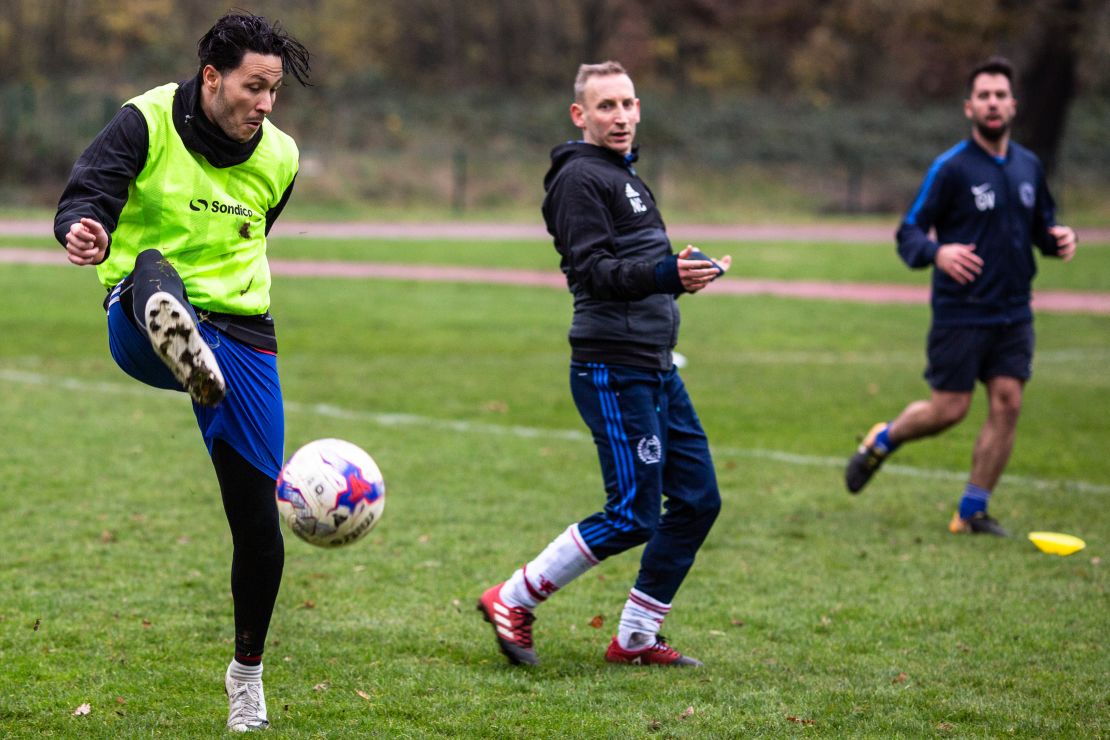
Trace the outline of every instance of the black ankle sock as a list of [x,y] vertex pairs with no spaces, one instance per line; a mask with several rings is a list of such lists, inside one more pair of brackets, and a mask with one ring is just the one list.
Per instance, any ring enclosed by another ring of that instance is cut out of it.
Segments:
[[142,251],[137,257],[135,266],[129,277],[131,288],[129,292],[131,314],[137,326],[143,329],[146,325],[145,310],[147,302],[154,293],[161,291],[169,293],[179,300],[191,314],[194,322],[198,321],[195,313],[188,301],[184,284],[174,267],[155,248]]

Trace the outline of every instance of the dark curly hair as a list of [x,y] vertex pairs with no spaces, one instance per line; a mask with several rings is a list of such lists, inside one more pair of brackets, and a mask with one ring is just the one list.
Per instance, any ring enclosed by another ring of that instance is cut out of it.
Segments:
[[201,71],[207,65],[211,65],[222,74],[238,68],[247,52],[279,56],[282,61],[283,72],[292,75],[303,85],[308,85],[310,53],[302,44],[287,33],[278,23],[242,10],[231,10],[219,19],[198,42],[198,53]]

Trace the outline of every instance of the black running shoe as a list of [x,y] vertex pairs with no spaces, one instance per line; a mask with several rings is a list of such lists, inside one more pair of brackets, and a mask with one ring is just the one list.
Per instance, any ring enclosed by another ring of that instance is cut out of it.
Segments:
[[854,495],[862,489],[881,466],[887,455],[878,451],[874,446],[874,441],[879,432],[884,428],[885,424],[881,422],[874,425],[864,438],[855,454],[850,458],[845,471],[845,481],[847,490]]
[[967,519],[962,519],[957,511],[948,525],[949,531],[955,534],[988,534],[1000,537],[1010,537],[1009,532],[1000,525],[998,521],[991,517],[985,512],[978,512]]

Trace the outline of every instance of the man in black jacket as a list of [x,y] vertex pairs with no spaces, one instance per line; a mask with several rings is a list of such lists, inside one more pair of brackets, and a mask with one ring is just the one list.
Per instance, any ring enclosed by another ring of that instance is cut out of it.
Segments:
[[707,440],[672,358],[679,327],[678,295],[700,291],[729,268],[730,256],[713,261],[690,246],[675,255],[651,192],[636,174],[634,140],[641,109],[631,79],[617,62],[580,66],[570,116],[585,140],[555,147],[545,185],[547,193],[542,210],[575,303],[569,338],[571,346],[570,383],[573,397],[598,449],[607,496],[604,509],[567,528],[534,559],[483,594],[477,606],[492,625],[501,650],[512,663],[537,664],[532,637],[533,609],[550,595],[605,558],[645,543],[639,575],[622,612],[618,633],[607,648],[606,661],[620,663],[698,666],[702,663],[671,648],[658,632],[674,597],[718,513],[721,502]]
[[850,493],[858,493],[898,445],[942,432],[961,421],[968,412],[977,379],[985,385],[988,398],[988,415],[974,447],[969,480],[948,529],[953,533],[1004,535],[1008,534],[987,512],[988,502],[1012,451],[1025,383],[1031,376],[1034,341],[1031,284],[1037,270],[1031,244],[1045,255],[1071,260],[1078,244],[1073,229],[1055,223],[1055,209],[1040,162],[1033,153],[1010,140],[1010,127],[1018,106],[1012,90],[1012,67],[1006,59],[995,57],[974,68],[969,76],[964,115],[972,122],[971,136],[937,158],[897,233],[899,253],[910,268],[934,267],[931,298],[932,322],[927,343],[928,365],[924,374],[932,390],[930,398],[910,403],[891,423],[875,423],[847,465],[844,479]]

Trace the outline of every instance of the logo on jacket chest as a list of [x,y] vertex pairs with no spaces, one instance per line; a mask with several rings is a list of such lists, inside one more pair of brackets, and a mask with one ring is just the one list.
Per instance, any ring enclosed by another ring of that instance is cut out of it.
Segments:
[[976,208],[981,212],[994,209],[996,197],[994,192],[990,183],[986,183],[976,186],[971,186],[970,190],[974,198]]
[[634,213],[638,214],[646,212],[648,209],[644,203],[641,194],[633,188],[631,183],[626,183],[625,190],[625,195],[628,199]]
[[1033,209],[1036,200],[1035,189],[1032,183],[1024,182],[1020,184],[1019,193],[1022,204],[1028,209]]

